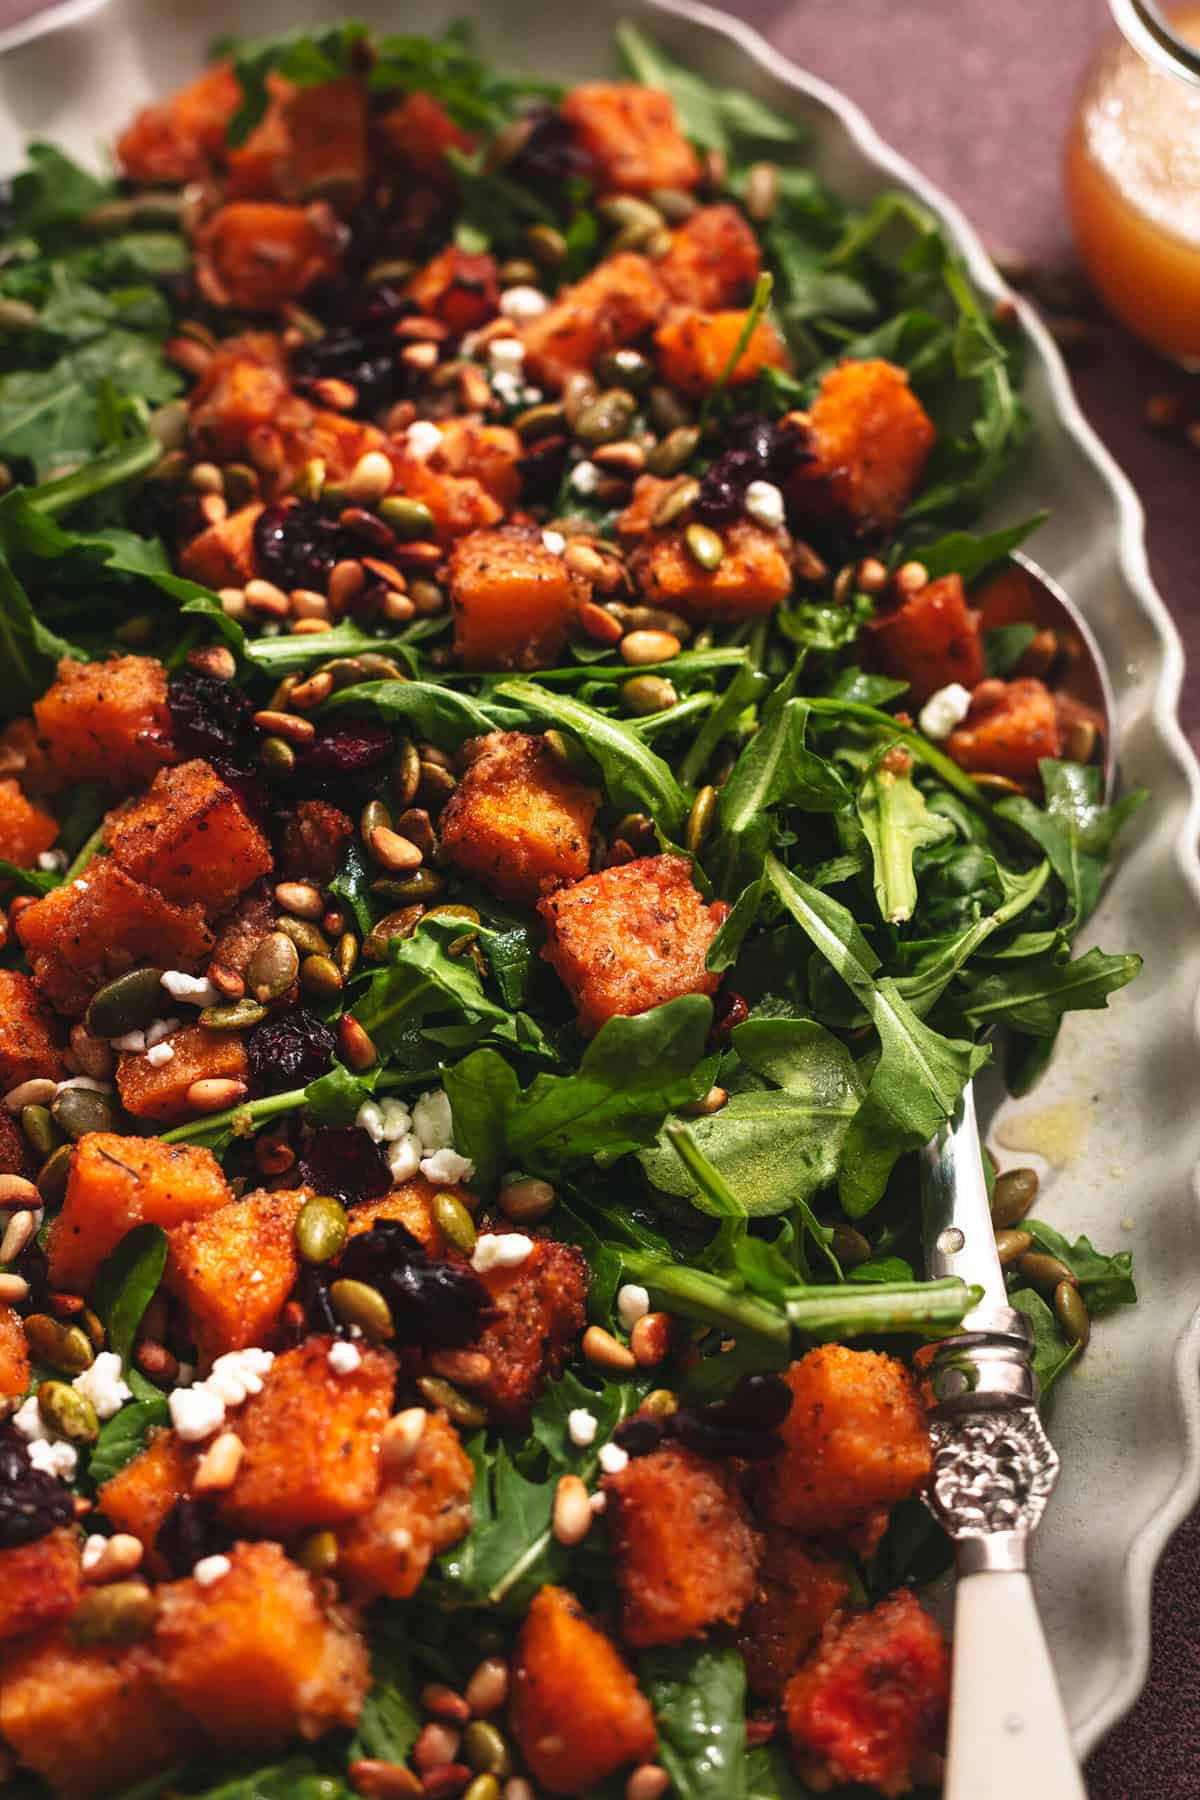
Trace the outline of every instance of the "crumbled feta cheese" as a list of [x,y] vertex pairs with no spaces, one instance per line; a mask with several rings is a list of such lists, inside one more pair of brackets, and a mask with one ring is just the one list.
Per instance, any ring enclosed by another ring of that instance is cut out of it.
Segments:
[[744,509],[749,516],[762,526],[772,529],[782,526],[785,518],[784,498],[780,488],[773,483],[759,479],[748,483],[744,498]]
[[73,1446],[64,1441],[49,1442],[36,1439],[28,1444],[28,1454],[31,1465],[40,1472],[65,1480],[73,1480],[77,1467],[77,1453]]
[[649,1294],[644,1287],[634,1284],[624,1284],[619,1290],[616,1297],[616,1304],[619,1317],[626,1330],[630,1330],[642,1318],[646,1316],[650,1309]]
[[274,1361],[274,1353],[254,1347],[227,1353],[217,1358],[203,1385],[219,1396],[226,1405],[241,1405],[248,1396],[261,1393],[264,1376]]
[[566,549],[566,539],[562,533],[552,530],[545,530],[542,534],[542,540],[545,548],[556,555],[561,555]]
[[504,337],[492,340],[487,348],[488,361],[493,370],[514,376],[519,374],[525,357],[525,346],[518,337]]
[[544,398],[544,392],[539,388],[532,386],[524,386],[521,395],[522,404],[528,406],[540,403]]
[[422,461],[427,459],[440,448],[442,437],[441,430],[435,423],[425,420],[419,420],[412,423],[406,430],[406,447],[411,455]]
[[355,1116],[355,1125],[368,1133],[373,1142],[381,1142],[383,1135],[383,1114],[381,1106],[373,1100],[362,1103]]
[[142,1053],[146,1047],[146,1036],[144,1031],[140,1029],[134,1029],[110,1040],[113,1047],[119,1051],[133,1053]]
[[199,1383],[187,1389],[174,1389],[169,1396],[168,1405],[172,1424],[180,1440],[186,1443],[198,1442],[214,1434],[225,1421],[225,1402],[205,1383]]
[[430,1153],[451,1146],[453,1142],[453,1118],[449,1099],[444,1089],[435,1089],[422,1094],[412,1108],[412,1129],[426,1152]]
[[161,1018],[154,1021],[146,1028],[145,1036],[147,1048],[162,1041],[182,1028],[182,1019],[173,1018]]
[[463,1156],[451,1148],[443,1148],[422,1159],[420,1163],[420,1172],[431,1182],[453,1185],[470,1180],[474,1176],[475,1166],[472,1160]]
[[548,297],[538,289],[530,285],[518,285],[502,291],[499,300],[499,311],[505,317],[519,322],[539,317],[549,307]]
[[926,702],[918,716],[919,727],[928,738],[937,741],[945,739],[966,716],[970,708],[971,698],[969,690],[960,683],[950,683],[936,691]]
[[382,1142],[393,1143],[413,1132],[413,1122],[411,1114],[401,1100],[390,1098],[382,1102]]
[[99,1418],[105,1420],[115,1415],[127,1401],[133,1398],[132,1391],[122,1377],[122,1361],[119,1355],[109,1350],[98,1354],[91,1365],[73,1380],[72,1387],[90,1400]]
[[567,1421],[568,1433],[572,1443],[579,1447],[586,1447],[594,1441],[598,1427],[598,1422],[595,1416],[585,1408],[576,1408],[569,1412]]
[[627,1465],[629,1461],[628,1453],[615,1443],[609,1442],[603,1446],[599,1453],[599,1464],[605,1474],[616,1474],[621,1472]]
[[387,1151],[387,1160],[389,1169],[396,1182],[403,1182],[410,1179],[418,1172],[421,1159],[421,1145],[414,1135],[409,1134],[389,1145]]
[[533,1240],[521,1233],[508,1233],[502,1234],[484,1233],[477,1240],[472,1257],[472,1265],[477,1272],[483,1273],[495,1268],[507,1268],[516,1267],[527,1259],[534,1247]]
[[21,1436],[30,1442],[48,1440],[50,1436],[39,1409],[36,1395],[32,1393],[12,1416],[12,1423]]
[[150,1046],[145,1053],[145,1059],[152,1067],[161,1067],[173,1060],[175,1052],[170,1042],[166,1041],[161,1041]]
[[603,1491],[598,1490],[590,1496],[589,1504],[593,1514],[601,1514],[606,1510],[607,1496]]
[[212,1586],[231,1572],[232,1563],[228,1555],[216,1554],[203,1558],[193,1566],[192,1574],[199,1585],[206,1588]]
[[517,406],[522,403],[523,392],[519,377],[514,373],[504,369],[499,369],[493,372],[491,385],[496,396],[508,406]]
[[189,1002],[201,1007],[217,1005],[222,997],[215,984],[205,977],[196,977],[181,971],[169,970],[162,975],[161,984],[173,1000]]
[[109,1540],[104,1534],[94,1533],[87,1536],[81,1555],[82,1570],[86,1573],[95,1569],[101,1561],[107,1548]]
[[577,464],[572,471],[569,480],[569,485],[579,493],[586,496],[594,494],[600,478],[600,471],[595,464],[585,459]]
[[341,1375],[352,1373],[361,1365],[361,1355],[356,1345],[343,1340],[338,1340],[331,1347],[327,1356],[328,1363],[335,1373]]
[[36,865],[39,870],[49,873],[60,873],[67,867],[67,859],[65,853],[60,850],[48,850],[37,854]]

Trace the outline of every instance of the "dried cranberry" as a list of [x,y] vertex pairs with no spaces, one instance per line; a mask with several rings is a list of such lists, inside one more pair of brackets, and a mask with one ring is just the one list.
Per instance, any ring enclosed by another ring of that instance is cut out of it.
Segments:
[[474,1340],[495,1312],[487,1289],[471,1267],[462,1262],[433,1261],[417,1238],[398,1220],[378,1219],[367,1232],[351,1238],[340,1258],[338,1274],[369,1284],[385,1296],[391,1312],[396,1344],[440,1348],[460,1347]]
[[393,1185],[384,1150],[363,1130],[353,1126],[344,1128],[321,1128],[314,1131],[305,1143],[299,1162],[299,1184],[333,1196],[349,1204],[376,1198],[389,1191]]
[[523,142],[504,169],[506,179],[533,189],[539,198],[552,204],[567,202],[567,187],[575,180],[587,177],[591,171],[591,159],[576,139],[569,123],[555,110],[546,107],[532,108],[527,117],[533,122]]
[[393,753],[394,739],[389,727],[355,719],[349,724],[324,729],[298,756],[298,767],[303,777],[314,779],[354,777],[377,769],[387,762]]
[[302,1008],[295,1007],[256,1026],[247,1038],[246,1049],[250,1075],[258,1093],[269,1094],[307,1085],[327,1071],[334,1055],[335,1039],[329,1027],[313,1014]]
[[330,571],[339,557],[339,528],[337,522],[323,513],[312,503],[290,498],[265,507],[254,524],[254,544],[256,568],[263,575],[285,589],[303,588],[324,591]]
[[712,525],[727,522],[743,510],[745,492],[751,481],[762,478],[764,466],[750,450],[730,449],[723,452],[710,466],[700,483],[700,491],[693,508],[696,517]]
[[740,995],[728,990],[719,990],[714,999],[714,1020],[710,1034],[710,1040],[719,1044],[728,1038],[734,1029],[749,1017],[749,1008],[744,998]]
[[167,1512],[155,1536],[154,1548],[175,1577],[190,1576],[196,1563],[209,1556],[223,1554],[232,1548],[235,1536],[218,1520],[215,1498],[181,1497]]
[[681,1408],[667,1421],[671,1435],[695,1453],[710,1458],[734,1457],[745,1460],[763,1460],[777,1454],[784,1446],[777,1429],[791,1410],[793,1396],[785,1381],[773,1374],[744,1376],[727,1397],[698,1408]]
[[623,1422],[613,1432],[613,1440],[631,1457],[639,1457],[648,1454],[658,1447],[664,1435],[664,1425],[662,1420],[648,1415],[634,1417]]
[[399,359],[391,322],[405,311],[413,311],[411,302],[405,302],[385,317],[382,302],[379,317],[363,324],[331,326],[320,339],[297,350],[292,364],[297,386],[302,392],[306,383],[323,378],[336,378],[351,383],[357,391],[356,413],[373,412],[391,403],[405,391],[409,370]]
[[553,435],[534,442],[518,460],[517,466],[521,481],[522,500],[527,504],[552,505],[561,487],[566,470],[570,441],[565,435]]
[[43,1538],[56,1528],[70,1523],[75,1515],[71,1493],[53,1476],[37,1469],[31,1463],[26,1445],[13,1434],[0,1434],[0,1549],[14,1548]]
[[237,766],[247,766],[253,754],[253,707],[246,695],[233,682],[223,681],[186,666],[170,674],[168,681],[167,701],[172,723],[172,734],[176,747],[186,755],[226,761]]

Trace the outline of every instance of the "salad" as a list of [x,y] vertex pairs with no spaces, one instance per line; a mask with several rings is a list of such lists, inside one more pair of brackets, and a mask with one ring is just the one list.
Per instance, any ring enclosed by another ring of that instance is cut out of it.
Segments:
[[[915,1158],[992,1055],[1018,1094],[1037,1081],[1066,1010],[1104,1007],[1140,958],[1070,945],[1095,906],[1113,836],[1141,796],[1103,801],[1103,721],[1062,691],[1063,645],[1035,623],[1016,547],[1038,522],[971,531],[1025,433],[1017,323],[981,301],[935,220],[904,193],[853,212],[813,178],[796,127],[748,95],[712,88],[631,28],[618,34],[626,75],[568,88],[491,69],[464,34],[377,37],[349,25],[218,47],[209,70],[129,123],[105,178],[36,143],[5,193],[0,279],[0,887],[0,1760],[12,1794],[506,1800],[766,1800],[937,1787],[948,1694],[948,1649],[918,1594],[950,1561],[920,1494],[931,1464],[915,1354],[959,1325],[976,1291],[923,1278]],[[1043,1393],[1086,1348],[1091,1318],[1136,1299],[1130,1263],[1035,1217],[1036,1173],[991,1167],[998,1249],[1034,1334]]]

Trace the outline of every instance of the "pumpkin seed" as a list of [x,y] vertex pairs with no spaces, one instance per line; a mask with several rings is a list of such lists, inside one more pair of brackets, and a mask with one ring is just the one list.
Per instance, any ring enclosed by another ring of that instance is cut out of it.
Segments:
[[562,402],[567,423],[573,432],[580,414],[596,399],[599,390],[591,375],[585,371],[577,370],[566,376],[562,390]]
[[647,469],[656,476],[669,477],[681,472],[691,459],[700,440],[700,431],[698,427],[689,424],[675,427],[647,455]]
[[410,937],[426,909],[421,905],[417,904],[389,913],[379,920],[364,940],[362,946],[362,956],[369,961],[381,961],[386,958],[388,945],[392,937]]
[[67,1383],[51,1380],[42,1383],[37,1392],[38,1409],[42,1419],[69,1441],[76,1444],[90,1444],[95,1442],[99,1432],[99,1420],[93,1403]]
[[38,1358],[60,1373],[78,1375],[91,1366],[94,1359],[92,1347],[85,1332],[78,1326],[64,1324],[47,1314],[32,1314],[25,1319],[25,1332],[31,1349]]
[[485,1720],[474,1720],[465,1730],[462,1741],[462,1749],[468,1765],[478,1773],[500,1777],[504,1777],[512,1772],[512,1757],[504,1736],[495,1725]]
[[440,804],[453,792],[457,784],[454,773],[422,757],[419,765],[420,775],[418,793],[431,804]]
[[105,1328],[98,1315],[86,1305],[78,1316],[79,1323],[97,1353],[105,1347]]
[[1029,1213],[1037,1197],[1039,1182],[1038,1173],[1032,1168],[1016,1168],[997,1176],[992,1192],[991,1213],[994,1227],[1007,1228],[1015,1226]]
[[329,1261],[341,1251],[347,1237],[347,1216],[344,1208],[334,1197],[323,1195],[313,1195],[305,1202],[297,1218],[295,1233],[299,1254],[304,1261],[311,1264],[322,1264]]
[[1053,1301],[1055,1316],[1064,1335],[1072,1345],[1077,1345],[1082,1349],[1086,1347],[1090,1339],[1091,1322],[1087,1307],[1078,1289],[1072,1282],[1063,1280],[1054,1290]]
[[80,1646],[99,1644],[129,1645],[143,1639],[153,1627],[158,1611],[158,1602],[153,1591],[143,1581],[121,1581],[90,1588],[84,1595],[71,1619],[69,1629],[71,1637]]
[[847,1224],[834,1225],[831,1248],[843,1270],[849,1270],[869,1260],[873,1253],[869,1240],[860,1232]]
[[433,1217],[439,1229],[448,1242],[465,1254],[470,1254],[474,1249],[477,1235],[474,1223],[467,1209],[455,1195],[447,1192],[440,1192],[434,1196],[432,1204]]
[[1023,1255],[1017,1265],[1019,1272],[1039,1291],[1051,1297],[1057,1287],[1064,1282],[1077,1287],[1077,1279],[1069,1268],[1058,1258],[1047,1253],[1034,1251]]
[[64,1198],[72,1160],[74,1146],[70,1141],[61,1145],[52,1153],[39,1172],[36,1185],[40,1198],[48,1205],[57,1206]]
[[363,652],[357,659],[366,678],[372,680],[395,680],[406,681],[410,679],[406,671],[393,659],[377,652]]
[[20,1124],[23,1134],[35,1152],[42,1158],[48,1157],[62,1142],[62,1137],[55,1127],[49,1107],[41,1105],[28,1105],[21,1109]]
[[524,234],[526,243],[533,258],[544,269],[557,270],[565,264],[569,254],[568,242],[561,231],[540,222],[528,228]]
[[444,903],[428,909],[425,916],[429,918],[444,918],[477,925],[481,923],[481,915],[476,909],[467,905],[455,902],[456,903]]
[[275,736],[268,736],[262,739],[258,749],[258,762],[266,774],[283,778],[295,771],[296,755],[294,748],[282,738]]
[[305,958],[300,967],[300,984],[306,995],[319,1003],[328,1003],[337,999],[343,988],[343,978],[336,964],[331,958],[315,955]]
[[[500,1800],[501,1791],[497,1775],[490,1772],[484,1772],[477,1775],[463,1792],[462,1800]],[[511,1772],[511,1759],[507,1769],[501,1772],[506,1774]]]
[[759,223],[764,223],[769,220],[775,208],[778,194],[778,172],[774,164],[760,162],[753,165],[748,172],[745,197],[746,209],[751,219]]
[[486,1409],[472,1401],[450,1382],[438,1376],[426,1376],[418,1379],[417,1385],[424,1398],[433,1406],[442,1408],[453,1422],[471,1428],[478,1428],[487,1422]]
[[247,963],[246,974],[247,989],[262,1004],[275,1000],[286,994],[296,981],[299,966],[297,947],[291,938],[281,930],[266,935],[257,943]]
[[710,528],[698,522],[687,524],[684,535],[688,551],[701,568],[708,572],[714,572],[720,565],[724,556],[724,544],[719,534]]
[[531,443],[561,431],[566,421],[565,411],[560,402],[542,402],[525,410],[514,419],[514,427],[524,443]]
[[574,434],[585,445],[598,445],[626,437],[636,411],[636,399],[627,389],[613,388],[603,392],[583,409],[574,423]]
[[697,207],[697,201],[691,193],[684,189],[669,187],[652,189],[647,197],[669,223],[678,224],[693,214]]
[[116,1129],[117,1121],[116,1110],[106,1096],[94,1090],[81,1088],[68,1088],[59,1093],[51,1109],[52,1120],[73,1142],[91,1132],[110,1132]]
[[361,1281],[341,1279],[332,1284],[329,1290],[330,1302],[338,1319],[347,1326],[357,1326],[369,1342],[376,1343],[391,1338],[394,1334],[390,1311],[386,1300],[378,1290]]
[[640,247],[642,254],[652,261],[657,261],[667,254],[672,246],[673,234],[667,227],[661,226],[641,240]]
[[203,1008],[199,1015],[199,1024],[214,1029],[240,1031],[248,1030],[263,1020],[267,1015],[267,1007],[260,1002],[247,997],[227,1005]]
[[307,955],[327,955],[330,947],[326,938],[316,925],[309,921],[291,917],[281,917],[278,922],[278,931],[288,937],[298,952]]
[[371,891],[388,901],[412,902],[431,899],[445,888],[445,877],[433,869],[421,867],[401,876],[394,875],[382,878],[371,883]]
[[648,397],[648,408],[651,420],[659,431],[668,432],[693,423],[693,414],[684,401],[670,388],[664,385],[651,386]]
[[101,987],[93,997],[87,1009],[86,1022],[88,1031],[97,1037],[112,1038],[145,1027],[161,1014],[163,1002],[162,982],[163,969],[154,967],[144,967],[127,972]]
[[331,1529],[313,1531],[300,1545],[297,1555],[300,1565],[314,1575],[328,1575],[337,1567],[339,1549],[337,1537]]
[[365,804],[361,812],[359,822],[360,832],[364,840],[368,840],[374,830],[381,827],[388,830],[392,829],[392,816],[388,807],[380,799],[372,799]]
[[596,359],[593,366],[599,379],[612,387],[623,388],[637,392],[645,391],[653,378],[654,370],[653,364],[639,351],[625,346],[602,352]]
[[651,522],[655,528],[661,529],[672,525],[694,504],[700,493],[700,482],[692,477],[676,484],[659,502],[652,515]]
[[710,785],[700,789],[691,808],[685,832],[685,846],[694,855],[698,855],[711,829],[715,813],[717,796],[715,788]]
[[390,495],[379,503],[378,512],[400,539],[405,541],[422,540],[429,541],[435,534],[435,520],[429,507],[423,501],[400,495]]
[[632,678],[621,685],[620,696],[626,710],[636,716],[648,716],[668,710],[677,704],[678,694],[672,683],[663,677],[651,675],[640,675]]
[[339,939],[334,949],[333,961],[343,982],[349,979],[357,965],[359,953],[359,944],[353,933],[347,930]]
[[1003,1229],[995,1233],[995,1241],[998,1258],[1003,1269],[1022,1257],[1031,1249],[1033,1240],[1028,1232],[1012,1229]]

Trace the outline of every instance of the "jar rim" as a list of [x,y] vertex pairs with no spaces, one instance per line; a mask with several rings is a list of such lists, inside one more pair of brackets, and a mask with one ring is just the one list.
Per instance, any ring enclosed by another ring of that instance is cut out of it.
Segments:
[[1127,41],[1150,63],[1181,79],[1200,86],[1200,48],[1189,43],[1174,30],[1155,0],[1109,0],[1112,16]]

